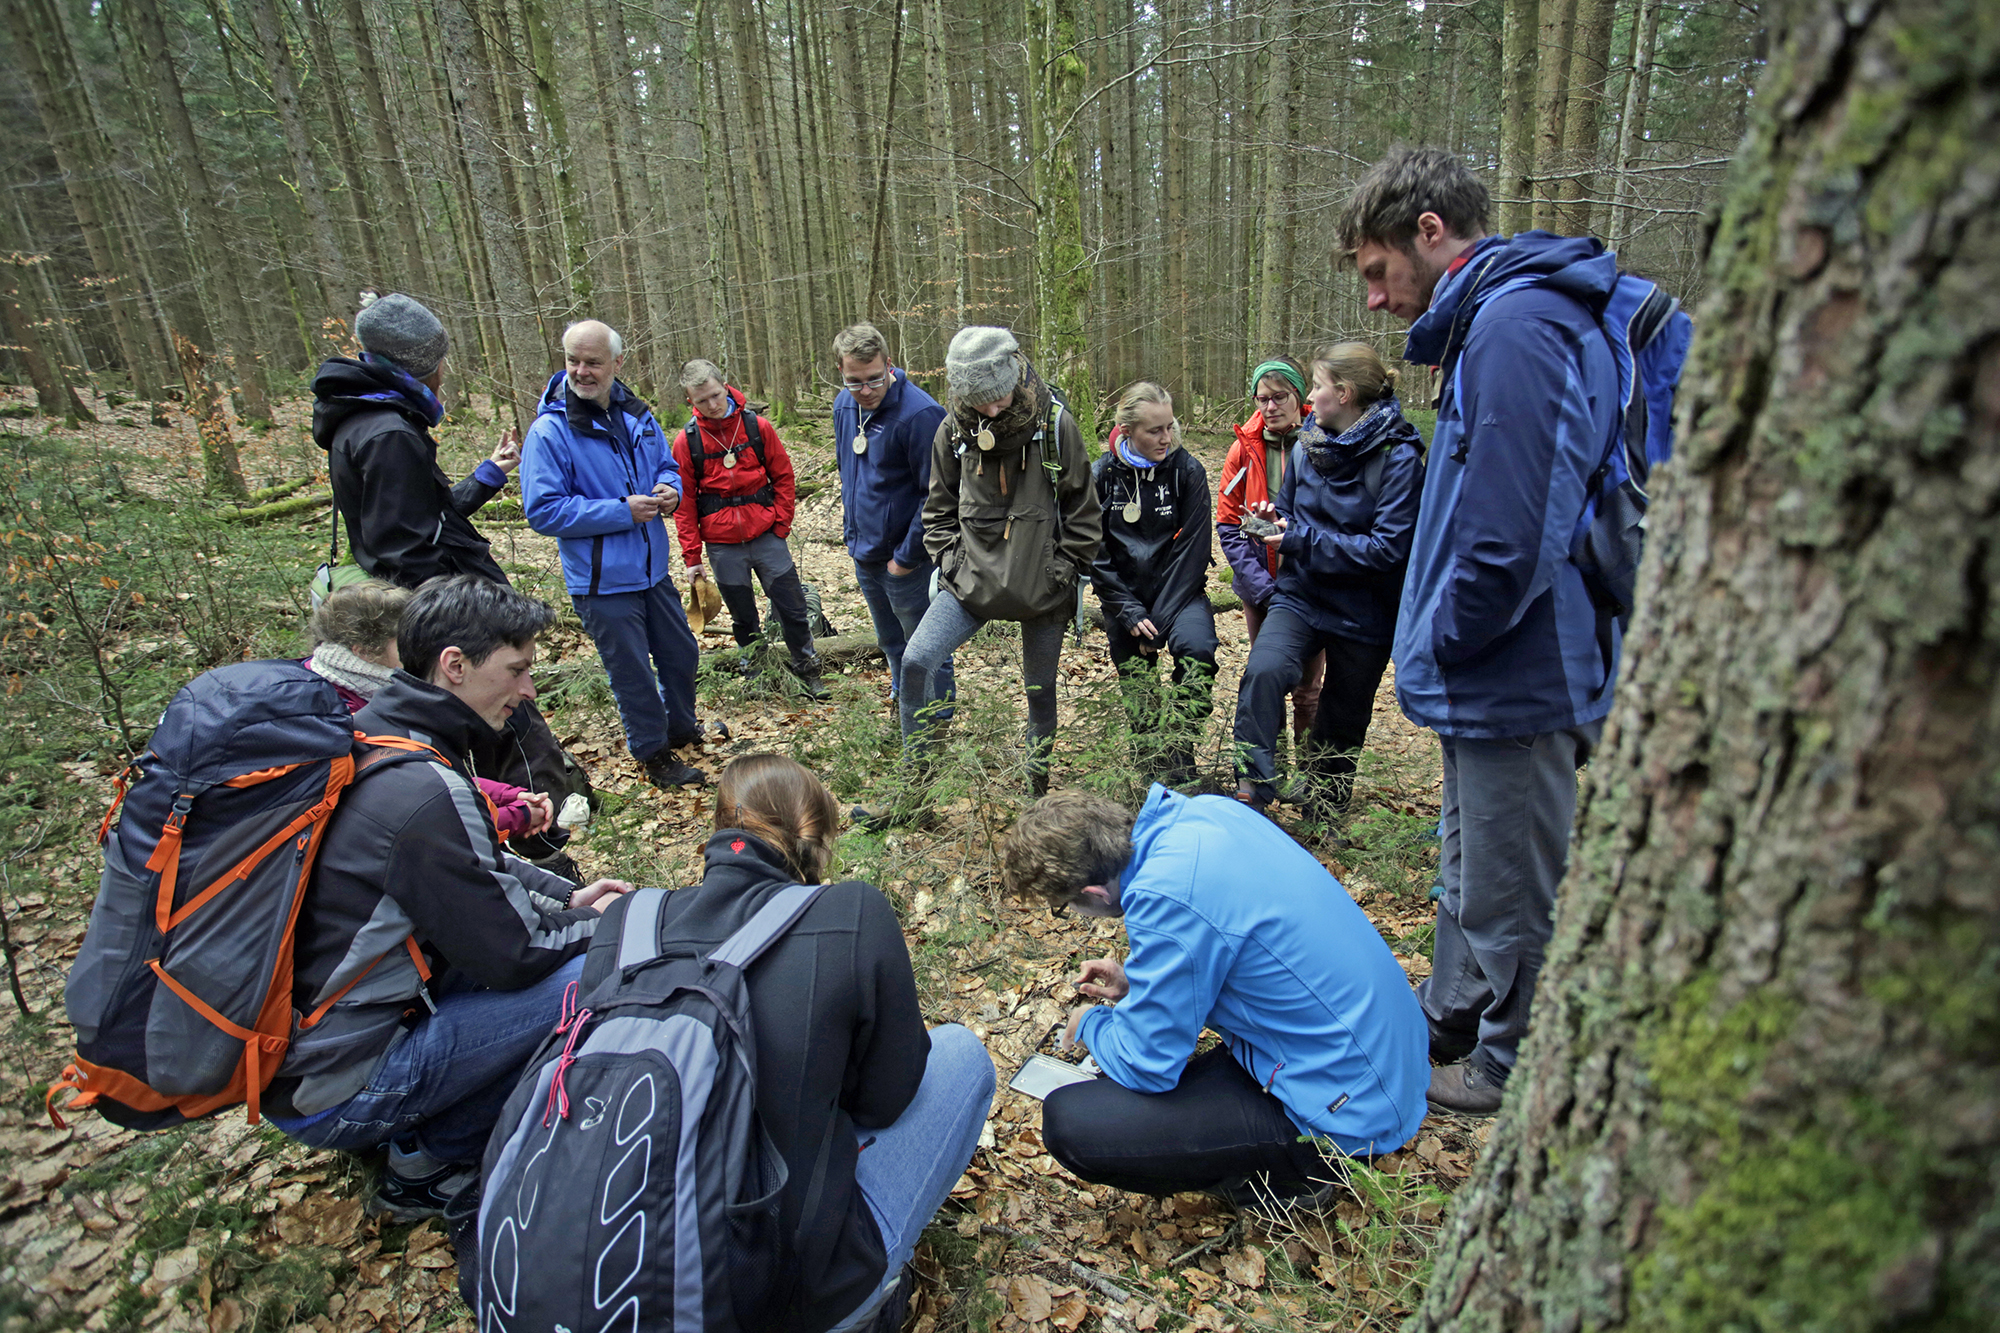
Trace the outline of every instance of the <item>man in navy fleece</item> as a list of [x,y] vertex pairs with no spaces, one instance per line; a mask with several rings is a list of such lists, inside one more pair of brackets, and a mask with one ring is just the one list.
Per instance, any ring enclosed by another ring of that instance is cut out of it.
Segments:
[[1342,240],[1368,288],[1368,306],[1411,322],[1405,360],[1441,367],[1443,387],[1393,647],[1398,701],[1409,720],[1438,732],[1443,756],[1441,896],[1431,974],[1420,989],[1435,1061],[1428,1099],[1445,1110],[1493,1115],[1516,1060],[1548,940],[1575,809],[1577,772],[1598,740],[1616,676],[1619,630],[1599,613],[1568,550],[1585,508],[1587,481],[1605,454],[1617,405],[1617,373],[1598,319],[1617,281],[1616,259],[1597,242],[1531,231],[1508,238],[1486,235],[1490,200],[1485,186],[1455,158],[1436,150],[1397,150],[1362,178],[1342,219]]
[[[1317,1194],[1333,1179],[1320,1145],[1360,1158],[1395,1150],[1416,1133],[1425,1115],[1424,1023],[1404,973],[1372,924],[1322,865],[1266,817],[1228,797],[1187,797],[1155,784],[1138,814],[1088,791],[1065,791],[1040,799],[1024,814],[1003,847],[1003,878],[1010,891],[1040,893],[1054,908],[1124,919],[1130,947],[1124,964],[1108,958],[1085,962],[1076,988],[1111,1005],[1082,1005],[1072,1015],[1066,1039],[1087,1047],[1106,1077],[1059,1088],[1044,1103],[1043,1139],[1053,1157],[1084,1180],[1157,1195],[1204,1189],[1240,1203]],[[1204,1027],[1221,1035],[1224,1045],[1194,1054]]]

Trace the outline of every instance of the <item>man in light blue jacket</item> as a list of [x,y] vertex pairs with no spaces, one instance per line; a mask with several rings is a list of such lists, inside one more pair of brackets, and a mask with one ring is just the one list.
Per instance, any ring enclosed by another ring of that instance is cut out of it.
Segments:
[[[1424,1019],[1402,969],[1372,924],[1323,866],[1267,818],[1228,797],[1185,797],[1155,784],[1136,818],[1114,801],[1074,789],[1044,797],[1024,814],[1003,847],[1003,877],[1010,891],[1039,893],[1057,909],[1124,918],[1130,949],[1123,966],[1109,958],[1084,963],[1077,990],[1114,1005],[1084,1005],[1072,1014],[1067,1038],[1088,1048],[1106,1077],[1059,1088],[1044,1103],[1043,1140],[1056,1160],[1084,1180],[1157,1195],[1204,1189],[1240,1202],[1324,1193],[1333,1176],[1322,1150],[1363,1158],[1389,1152],[1409,1141],[1424,1120],[1427,1073]],[[1194,1054],[1204,1027],[1220,1035],[1224,1045]]]
[[693,690],[699,651],[669,577],[673,541],[663,520],[678,507],[682,486],[669,443],[649,408],[616,377],[625,360],[620,335],[602,322],[588,320],[571,325],[564,334],[566,372],[551,378],[526,441],[521,475],[524,511],[534,531],[558,538],[565,584],[580,617],[599,649],[633,754],[653,784],[664,787],[703,782],[706,774],[675,756],[674,750],[702,739]]
[[1431,1027],[1432,1103],[1463,1114],[1492,1115],[1514,1066],[1548,940],[1575,812],[1576,773],[1596,744],[1610,703],[1619,649],[1618,626],[1601,614],[1569,554],[1592,474],[1605,456],[1618,403],[1618,376],[1600,318],[1617,278],[1616,260],[1598,242],[1531,231],[1508,238],[1488,235],[1487,189],[1459,160],[1437,150],[1398,150],[1359,183],[1342,223],[1342,239],[1368,288],[1368,306],[1412,322],[1404,359],[1441,368],[1443,388],[1393,645],[1398,700],[1409,720],[1438,732],[1443,757],[1441,881],[1433,969],[1420,994]]

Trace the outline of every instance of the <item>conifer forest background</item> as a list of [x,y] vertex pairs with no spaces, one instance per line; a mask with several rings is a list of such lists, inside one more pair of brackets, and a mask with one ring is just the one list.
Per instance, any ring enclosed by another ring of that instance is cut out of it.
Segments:
[[175,394],[192,350],[253,424],[337,343],[363,289],[409,291],[441,313],[453,332],[452,407],[481,390],[521,411],[551,369],[562,323],[588,313],[626,332],[634,386],[658,393],[684,358],[709,355],[754,396],[790,404],[831,392],[830,338],[864,315],[889,331],[900,363],[933,373],[952,330],[967,321],[1007,324],[1083,405],[1145,376],[1184,396],[1237,400],[1245,370],[1265,354],[1358,335],[1401,348],[1332,251],[1338,201],[1361,170],[1394,143],[1434,144],[1465,155],[1495,189],[1498,227],[1598,234],[1690,303],[1698,296],[1701,217],[1745,128],[1765,41],[1759,7],[1726,0],[1024,0],[677,3],[629,0],[6,0],[0,130],[9,146],[0,196],[1,368],[59,400],[72,380],[119,384],[145,402]]

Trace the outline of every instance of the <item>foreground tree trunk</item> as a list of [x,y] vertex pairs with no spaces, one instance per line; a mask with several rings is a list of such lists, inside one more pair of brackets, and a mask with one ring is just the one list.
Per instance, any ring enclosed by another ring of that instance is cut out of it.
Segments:
[[1681,399],[1681,451],[1654,509],[1653,542],[1617,710],[1592,774],[1531,1037],[1486,1158],[1459,1208],[1416,1328],[1963,1329],[2000,1327],[2000,1044],[2000,880],[1993,848],[2000,815],[2000,570],[1994,517],[2000,496],[2000,9],[1982,0],[1891,0],[1876,7],[1804,0],[1774,32],[1777,55],[1714,236],[1698,343]]

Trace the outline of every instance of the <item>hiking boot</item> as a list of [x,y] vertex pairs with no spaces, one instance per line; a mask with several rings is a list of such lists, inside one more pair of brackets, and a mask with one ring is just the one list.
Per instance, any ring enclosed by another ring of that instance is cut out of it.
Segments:
[[649,782],[663,789],[704,783],[707,779],[704,771],[677,758],[669,749],[643,762],[644,771]]
[[1045,769],[1029,771],[1029,783],[1032,799],[1039,799],[1046,796],[1049,790],[1049,772]]
[[464,1190],[479,1183],[479,1167],[475,1164],[443,1164],[422,1175],[403,1175],[397,1171],[392,1153],[392,1164],[385,1170],[380,1186],[364,1207],[365,1216],[386,1217],[395,1224],[406,1224],[443,1216],[449,1203]]
[[832,696],[823,684],[821,667],[816,659],[808,663],[792,662],[791,670],[797,680],[802,691],[809,700],[816,703],[826,702]]
[[1468,1062],[1463,1061],[1432,1069],[1427,1101],[1435,1108],[1473,1117],[1490,1117],[1500,1109],[1504,1087],[1490,1082],[1482,1072]]
[[532,864],[561,877],[580,887],[585,884],[581,871],[574,859],[565,851],[559,851],[550,856],[533,860]]

